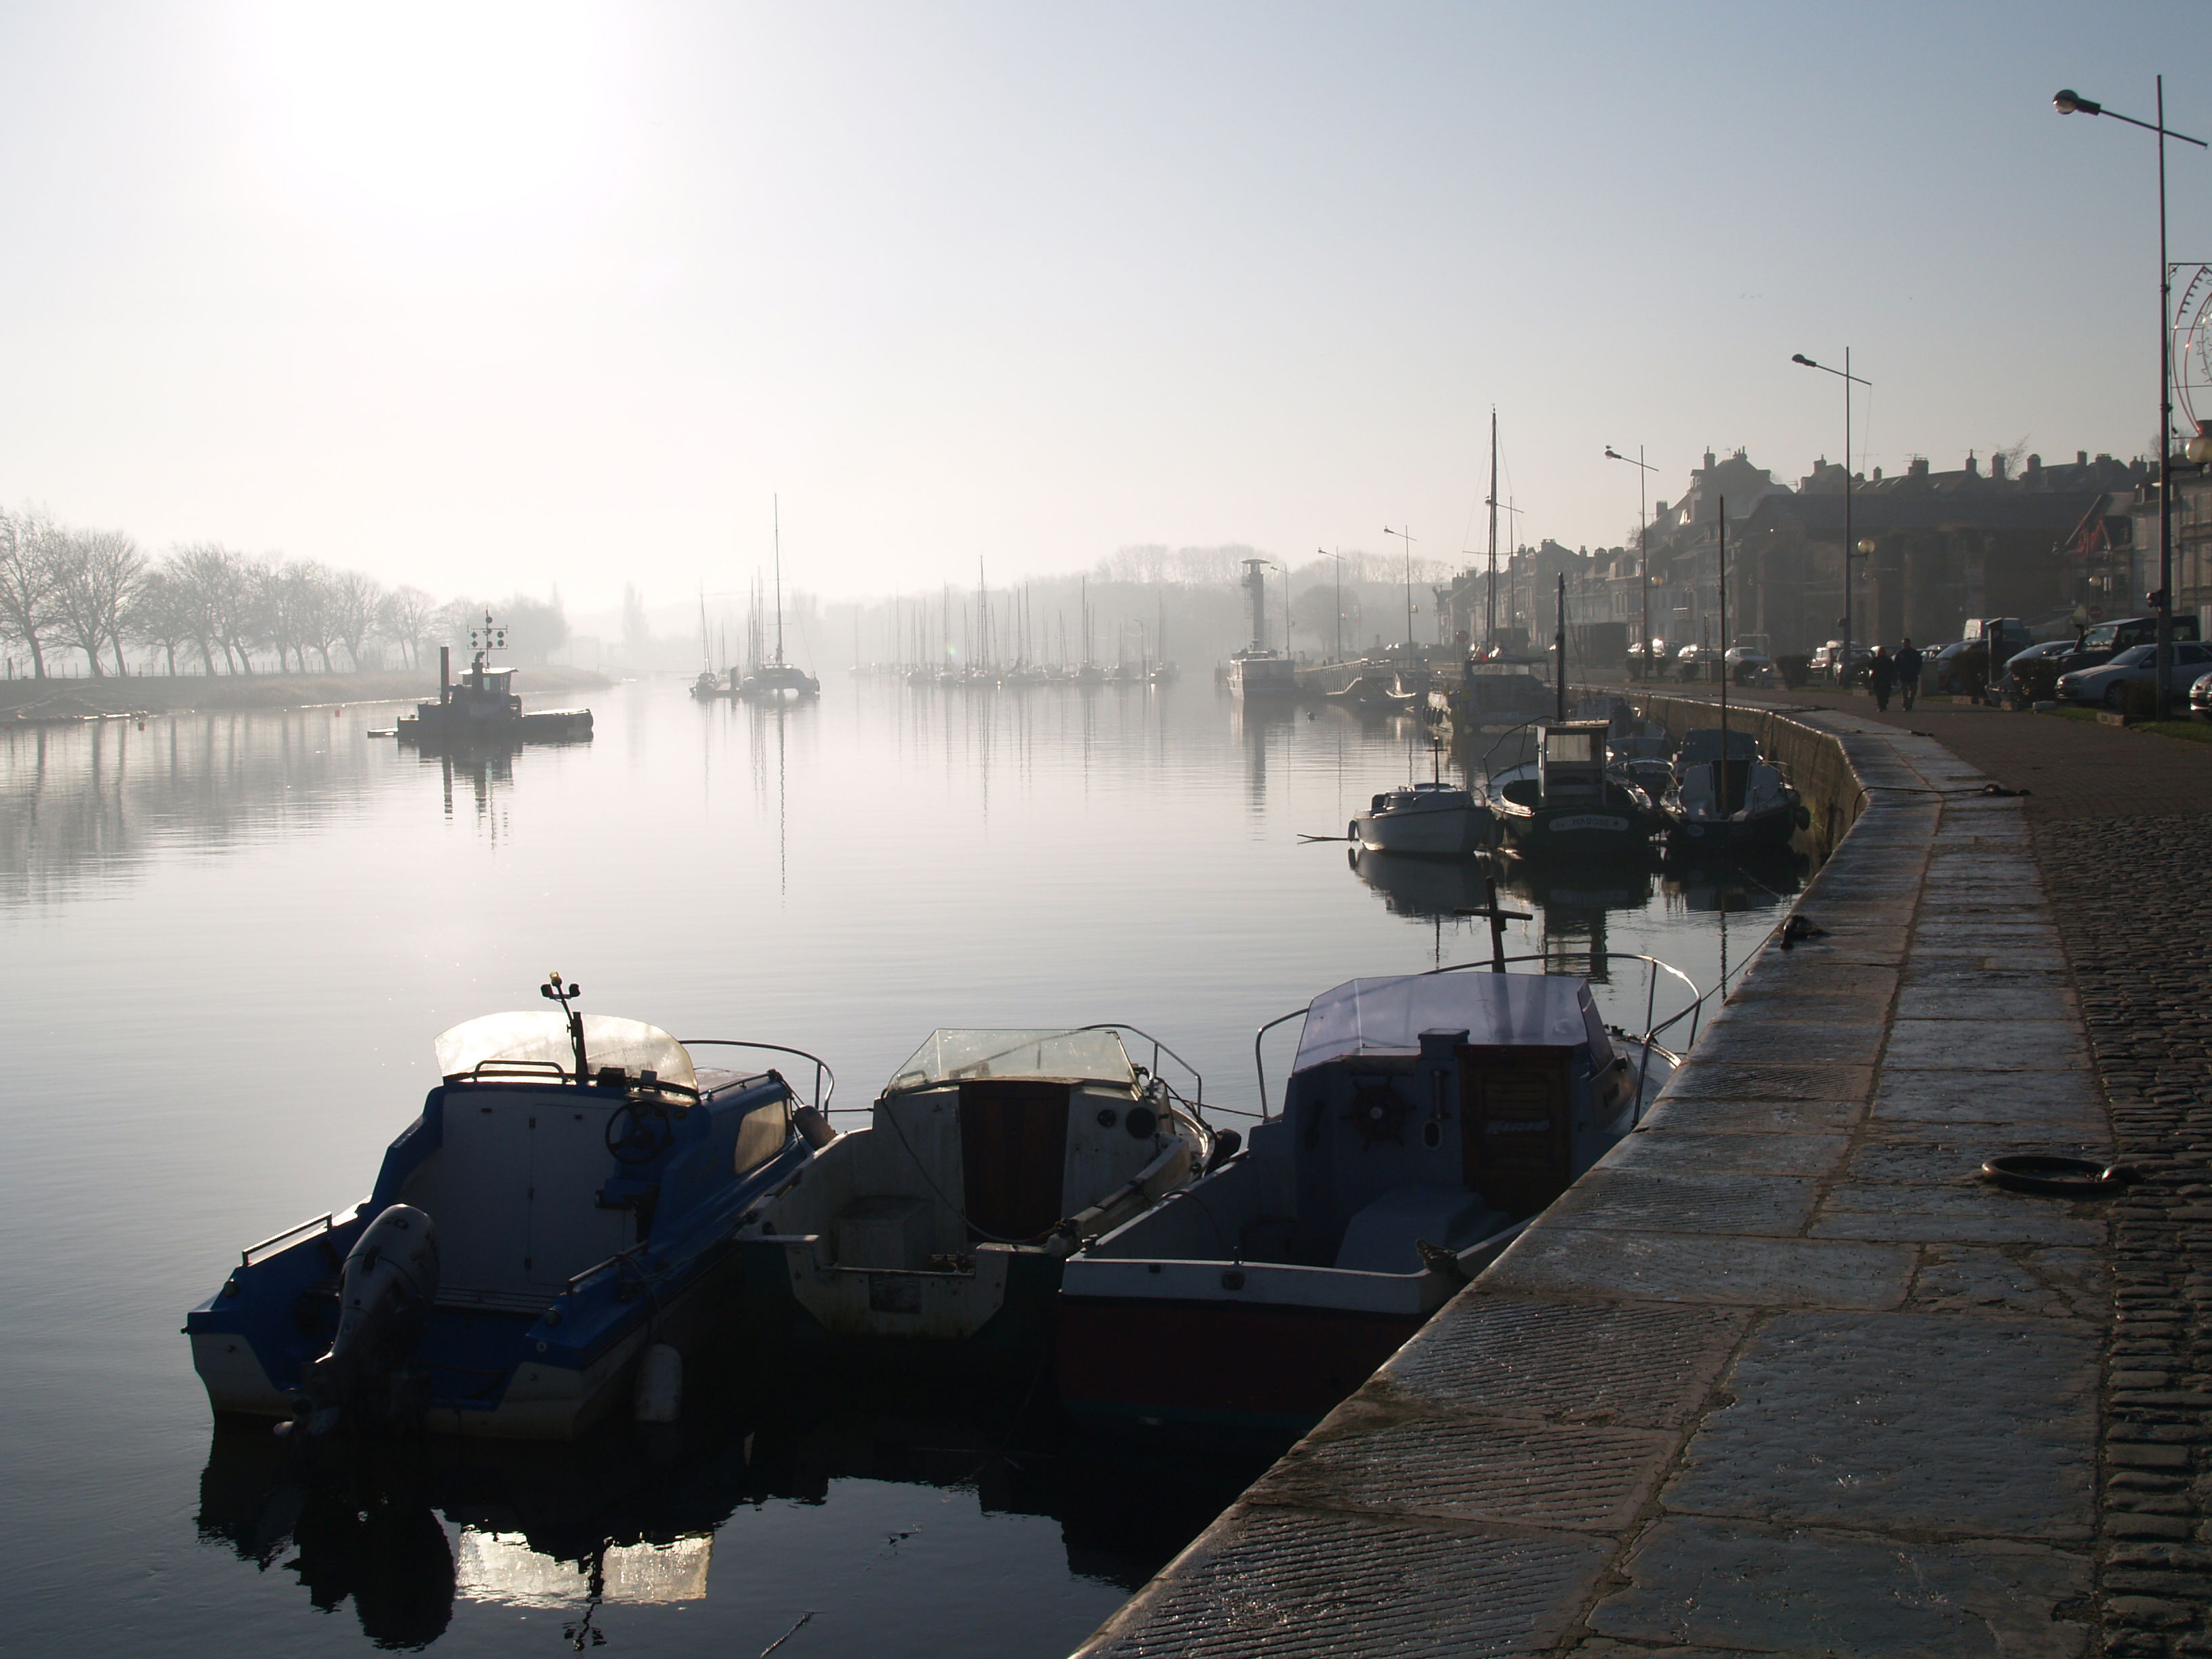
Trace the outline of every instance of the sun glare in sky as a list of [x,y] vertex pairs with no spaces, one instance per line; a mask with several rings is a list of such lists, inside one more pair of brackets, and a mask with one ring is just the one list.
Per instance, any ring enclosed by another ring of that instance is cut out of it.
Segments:
[[324,210],[337,205],[456,225],[553,214],[588,201],[601,186],[614,149],[608,12],[582,6],[506,0],[447,5],[403,0],[374,6],[282,3],[257,7],[240,20],[240,70],[258,112],[262,156],[302,203]]

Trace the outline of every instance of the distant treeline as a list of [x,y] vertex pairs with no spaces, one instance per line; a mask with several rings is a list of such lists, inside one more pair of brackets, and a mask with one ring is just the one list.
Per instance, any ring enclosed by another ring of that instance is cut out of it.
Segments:
[[[252,674],[259,670],[327,673],[422,664],[425,649],[462,638],[486,607],[475,599],[441,602],[413,586],[389,588],[362,571],[334,569],[313,561],[247,556],[213,543],[185,544],[151,557],[126,532],[64,527],[38,509],[0,513],[0,638],[21,648],[33,677],[45,679],[62,659],[78,653],[91,676],[134,672],[129,647],[141,650],[138,672]],[[568,641],[569,629],[559,604],[516,594],[496,607],[512,651],[523,660],[539,661]]]

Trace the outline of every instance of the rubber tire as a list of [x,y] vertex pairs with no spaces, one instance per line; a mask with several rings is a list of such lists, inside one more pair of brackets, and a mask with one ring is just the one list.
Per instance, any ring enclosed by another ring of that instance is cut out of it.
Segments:
[[2120,684],[2115,684],[2107,689],[2102,699],[2103,706],[2106,709],[2117,712],[2122,706],[2124,686]]

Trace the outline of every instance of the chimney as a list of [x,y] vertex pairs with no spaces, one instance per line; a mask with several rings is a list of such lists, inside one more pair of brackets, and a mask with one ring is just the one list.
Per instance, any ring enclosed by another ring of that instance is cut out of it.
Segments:
[[1713,451],[1709,450],[1705,452],[1704,461],[1704,470],[1710,471],[1716,466],[1716,456]]
[[1929,475],[1930,465],[1927,456],[1914,456],[1909,463],[1909,477],[1926,479]]
[[2086,450],[2077,451],[2075,465],[2080,466],[2086,466],[2088,463],[2088,453]]
[[1966,458],[1964,471],[1968,477],[1979,477],[1978,463],[1975,453],[1970,451]]
[[2039,479],[2042,470],[2042,462],[2039,453],[2031,453],[2026,459],[2026,475],[2031,479]]
[[1873,469],[1873,480],[1877,483],[1881,482],[1883,476],[1883,471],[1879,465]]
[[2002,450],[1993,450],[1990,460],[1990,477],[1996,481],[2003,481],[2007,477],[2007,459]]

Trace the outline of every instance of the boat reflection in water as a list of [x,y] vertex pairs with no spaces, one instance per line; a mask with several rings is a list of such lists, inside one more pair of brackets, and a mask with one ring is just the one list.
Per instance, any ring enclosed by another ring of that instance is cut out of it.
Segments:
[[[993,1560],[1012,1571],[1006,1529],[1055,1522],[1068,1581],[1090,1587],[1066,1629],[1012,1627],[1038,1650],[1068,1646],[1164,1565],[1263,1469],[1265,1459],[1172,1457],[1085,1439],[1060,1417],[1042,1389],[1018,1414],[899,1405],[854,1394],[736,1397],[732,1380],[673,1425],[611,1425],[584,1441],[546,1447],[438,1437],[332,1465],[310,1465],[262,1425],[218,1419],[199,1489],[198,1536],[264,1571],[281,1564],[325,1613],[352,1602],[364,1634],[380,1647],[423,1648],[481,1608],[557,1612],[570,1647],[598,1645],[612,1613],[631,1624],[654,1608],[689,1605],[713,1619],[719,1647],[757,1653],[816,1608],[812,1651],[866,1651],[896,1628],[929,1650],[956,1651],[968,1635],[1019,1611],[981,1610],[958,1583],[957,1561]],[[714,1573],[717,1544],[744,1569]]]

